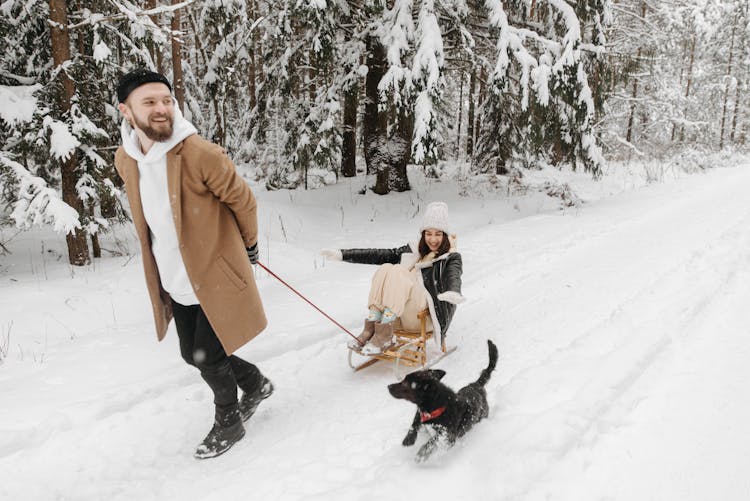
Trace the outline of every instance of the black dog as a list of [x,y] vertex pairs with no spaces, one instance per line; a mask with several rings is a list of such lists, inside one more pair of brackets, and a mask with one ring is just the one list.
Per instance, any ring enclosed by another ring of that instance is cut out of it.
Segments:
[[423,461],[429,457],[441,442],[447,442],[447,446],[452,446],[458,438],[462,436],[476,423],[488,416],[489,410],[484,387],[496,366],[498,355],[497,346],[488,339],[489,361],[488,367],[483,370],[478,380],[464,387],[456,393],[440,381],[446,373],[441,370],[426,370],[410,373],[401,382],[388,385],[389,391],[393,397],[407,400],[416,404],[418,409],[411,426],[403,442],[403,446],[410,446],[415,443],[419,426],[424,425],[430,427],[436,432],[420,449],[416,457],[417,461]]

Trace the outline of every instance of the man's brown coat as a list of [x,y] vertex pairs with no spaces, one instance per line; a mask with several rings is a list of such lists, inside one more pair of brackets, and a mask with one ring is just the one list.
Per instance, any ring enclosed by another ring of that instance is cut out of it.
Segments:
[[[257,243],[257,224],[256,201],[249,187],[236,172],[234,165],[221,148],[195,135],[191,135],[167,153],[168,194],[183,260],[188,275],[201,306],[227,353],[231,354],[261,332],[267,324],[266,318],[245,248]],[[161,285],[158,268],[151,249],[150,232],[143,213],[139,185],[138,163],[120,147],[115,156],[115,166],[125,185],[132,217],[141,245],[146,282],[152,305],[158,340],[164,339],[172,313],[170,298]]]

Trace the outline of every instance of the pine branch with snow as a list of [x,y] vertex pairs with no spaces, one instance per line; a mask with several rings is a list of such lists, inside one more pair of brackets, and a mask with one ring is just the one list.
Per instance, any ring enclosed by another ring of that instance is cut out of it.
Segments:
[[[492,95],[483,110],[486,121],[508,121],[507,125],[495,124],[482,134],[479,156],[485,166],[489,160],[500,171],[508,168],[511,163],[527,157],[550,156],[553,163],[566,159],[574,166],[581,161],[587,171],[597,174],[603,163],[594,123],[598,112],[589,81],[601,62],[597,58],[605,51],[602,21],[609,18],[610,3],[597,0],[582,1],[574,7],[564,0],[547,0],[545,10],[540,5],[506,4],[498,0],[487,0],[485,4],[490,24],[497,30],[496,57],[490,76]],[[539,129],[528,136],[529,129],[524,124]],[[592,40],[584,39],[583,33],[588,33]],[[493,135],[498,131],[503,131],[499,137]],[[535,17],[532,22],[527,21],[529,16]]]
[[443,74],[444,62],[444,54],[442,34],[436,14],[434,0],[423,0],[420,10],[418,20],[416,52],[413,59],[412,72],[412,79],[416,94],[414,106],[414,130],[412,142],[413,156],[415,162],[419,164],[426,163],[434,163],[439,155],[438,149],[442,141],[440,130],[441,120],[436,108],[440,101],[445,87],[445,80]]
[[16,194],[15,199],[12,203],[11,219],[18,228],[27,229],[35,225],[51,225],[56,232],[69,233],[82,226],[77,211],[61,200],[57,191],[49,187],[43,179],[30,173],[24,166],[8,157],[6,153],[0,151],[0,192],[12,191]]

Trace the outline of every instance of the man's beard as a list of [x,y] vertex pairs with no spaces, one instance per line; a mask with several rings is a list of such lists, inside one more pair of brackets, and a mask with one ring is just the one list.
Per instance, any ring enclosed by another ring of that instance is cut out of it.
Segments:
[[169,139],[173,133],[173,117],[166,115],[159,116],[155,116],[152,118],[159,118],[166,117],[167,121],[159,123],[168,126],[167,129],[157,129],[150,126],[148,121],[142,122],[133,115],[133,119],[136,127],[142,131],[150,140],[157,142],[163,142]]

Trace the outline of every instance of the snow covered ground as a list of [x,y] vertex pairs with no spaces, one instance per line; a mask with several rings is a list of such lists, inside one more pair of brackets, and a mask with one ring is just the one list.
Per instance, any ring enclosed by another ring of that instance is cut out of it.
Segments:
[[161,343],[156,342],[132,228],[120,227],[103,244],[108,250],[131,254],[102,258],[83,270],[67,266],[60,238],[40,230],[18,234],[5,228],[0,237],[12,254],[0,257],[0,500],[180,499],[321,500],[428,499],[479,500],[750,500],[750,393],[745,386],[750,377],[750,165],[683,175],[678,169],[661,170],[656,184],[645,184],[643,170],[618,167],[596,183],[583,174],[539,172],[538,186],[556,177],[586,202],[577,207],[560,208],[560,201],[534,189],[510,194],[503,186],[429,181],[413,172],[415,191],[382,198],[359,194],[363,178],[308,192],[267,192],[259,190],[262,261],[350,329],[359,328],[372,267],[324,261],[317,253],[323,247],[398,246],[415,237],[419,212],[432,199],[448,201],[464,261],[464,293],[469,300],[459,307],[449,338],[460,349],[439,366],[448,372],[444,381],[455,389],[475,379],[487,362],[486,339],[491,337],[500,349],[500,364],[488,386],[491,414],[452,450],[422,465],[413,461],[416,449],[400,446],[415,409],[387,395],[386,385],[394,380],[390,367],[381,363],[355,374],[346,364],[346,335],[263,271],[257,275],[270,322],[267,331],[239,352],[271,377],[277,390],[250,421],[246,438],[226,454],[209,461],[194,461],[192,451],[211,426],[211,394],[195,371],[180,360],[174,331]]

